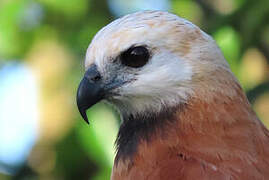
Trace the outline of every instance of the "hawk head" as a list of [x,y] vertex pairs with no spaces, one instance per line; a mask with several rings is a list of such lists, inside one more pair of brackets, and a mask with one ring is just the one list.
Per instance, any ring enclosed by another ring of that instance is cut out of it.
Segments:
[[220,85],[227,82],[227,77],[233,78],[227,63],[213,39],[193,24],[186,20],[168,12],[156,11],[144,11],[128,15],[114,21],[103,28],[96,34],[88,48],[85,61],[85,66],[86,72],[80,84],[77,95],[77,102],[80,113],[87,122],[86,110],[100,100],[104,100],[116,106],[122,115],[127,115],[146,114],[149,112],[159,112],[165,107],[175,106],[181,103],[185,103],[190,98],[208,91],[223,91]]

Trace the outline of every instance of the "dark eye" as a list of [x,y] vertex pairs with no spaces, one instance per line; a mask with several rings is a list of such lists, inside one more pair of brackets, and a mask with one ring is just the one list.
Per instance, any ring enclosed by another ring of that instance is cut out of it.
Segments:
[[142,46],[136,46],[138,47],[134,47],[130,48],[121,55],[121,60],[122,64],[135,68],[138,68],[144,66],[148,61],[150,56],[148,51],[146,47]]

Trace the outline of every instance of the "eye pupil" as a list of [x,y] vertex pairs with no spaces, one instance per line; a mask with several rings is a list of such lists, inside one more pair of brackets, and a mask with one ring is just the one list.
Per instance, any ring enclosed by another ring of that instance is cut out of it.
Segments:
[[142,46],[137,46],[139,47],[133,47],[124,52],[121,56],[121,60],[124,65],[129,66],[134,68],[138,68],[143,66],[148,62],[149,58],[149,53],[146,47]]

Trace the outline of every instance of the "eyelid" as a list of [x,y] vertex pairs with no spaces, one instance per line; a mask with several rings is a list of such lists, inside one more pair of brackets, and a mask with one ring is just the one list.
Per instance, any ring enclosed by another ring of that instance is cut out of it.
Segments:
[[142,47],[146,48],[150,53],[148,46],[145,44],[134,44],[130,46],[124,50],[119,54],[121,54],[131,49],[138,47]]

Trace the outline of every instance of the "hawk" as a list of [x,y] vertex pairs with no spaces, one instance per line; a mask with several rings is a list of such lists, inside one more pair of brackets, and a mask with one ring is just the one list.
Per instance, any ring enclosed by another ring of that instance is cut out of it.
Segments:
[[117,151],[111,176],[111,180],[188,180],[203,179],[222,180],[230,179],[252,180],[269,179],[269,132],[256,116],[243,91],[216,43],[212,38],[192,23],[171,13],[159,11],[145,11],[127,15],[114,21],[103,28],[96,34],[87,50],[85,64],[86,72],[79,86],[77,94],[77,105],[82,116],[87,122],[86,110],[99,101],[103,100],[115,106],[119,112],[122,120],[116,141]]

